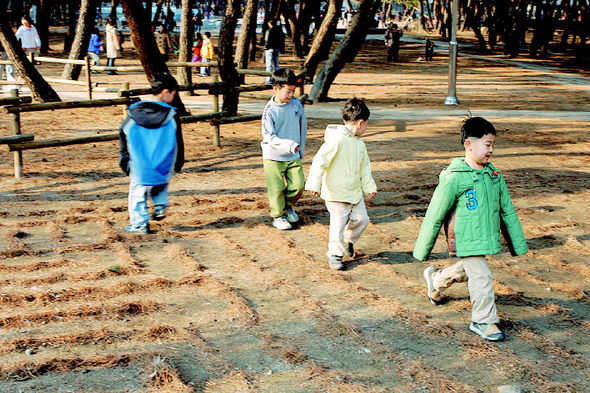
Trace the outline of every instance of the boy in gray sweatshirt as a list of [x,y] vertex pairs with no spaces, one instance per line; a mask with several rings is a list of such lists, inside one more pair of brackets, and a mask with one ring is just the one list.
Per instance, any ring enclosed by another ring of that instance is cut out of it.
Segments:
[[262,119],[262,135],[263,139],[261,145],[263,153],[264,169],[270,208],[270,215],[273,219],[273,226],[281,230],[292,229],[292,223],[298,222],[299,218],[292,207],[303,193],[305,183],[301,160],[304,154],[307,126],[303,105],[294,95],[298,80],[292,69],[281,68],[274,72],[271,81],[273,85],[274,95],[264,108]]

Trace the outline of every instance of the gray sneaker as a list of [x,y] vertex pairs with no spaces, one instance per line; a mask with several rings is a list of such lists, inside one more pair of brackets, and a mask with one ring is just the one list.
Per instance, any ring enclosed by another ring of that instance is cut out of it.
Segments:
[[148,234],[149,232],[149,226],[147,223],[136,227],[129,225],[125,227],[125,230],[130,233],[135,233]]
[[433,266],[429,266],[424,270],[423,275],[427,284],[427,295],[429,299],[434,305],[438,305],[442,304],[442,297],[439,291],[435,289],[434,284],[434,275],[439,269]]
[[299,221],[299,217],[298,216],[292,207],[288,207],[286,211],[287,215],[286,214],[287,220],[291,223],[295,223]]
[[344,267],[342,259],[342,256],[338,256],[332,255],[329,258],[329,265],[331,269],[338,270],[343,270]]
[[292,226],[285,215],[274,219],[272,225],[277,228],[283,230],[287,230],[292,228]]

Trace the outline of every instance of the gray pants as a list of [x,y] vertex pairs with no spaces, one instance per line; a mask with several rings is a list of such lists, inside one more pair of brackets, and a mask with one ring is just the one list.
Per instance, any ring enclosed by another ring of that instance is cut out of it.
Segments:
[[149,216],[147,206],[147,200],[149,194],[156,208],[164,208],[169,205],[168,198],[168,184],[164,184],[156,186],[145,186],[138,183],[136,178],[131,174],[128,201],[130,222],[133,227],[138,227],[149,222]]
[[465,257],[450,267],[437,271],[434,275],[433,280],[434,288],[441,292],[456,282],[468,282],[468,286],[472,308],[472,322],[490,324],[499,322],[496,309],[492,278],[492,273],[484,256]]

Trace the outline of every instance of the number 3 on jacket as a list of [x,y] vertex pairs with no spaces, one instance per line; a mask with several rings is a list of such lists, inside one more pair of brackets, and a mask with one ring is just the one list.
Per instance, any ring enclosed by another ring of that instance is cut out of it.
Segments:
[[465,192],[465,195],[467,199],[466,207],[470,210],[474,210],[478,207],[478,203],[476,199],[476,194],[475,190],[469,190]]

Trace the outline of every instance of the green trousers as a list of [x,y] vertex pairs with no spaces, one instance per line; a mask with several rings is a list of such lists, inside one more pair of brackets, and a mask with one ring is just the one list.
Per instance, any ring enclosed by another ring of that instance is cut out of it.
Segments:
[[269,160],[264,158],[264,170],[270,209],[270,216],[274,218],[286,215],[286,209],[294,204],[301,196],[304,190],[305,182],[303,172],[302,164],[300,159],[284,162]]

